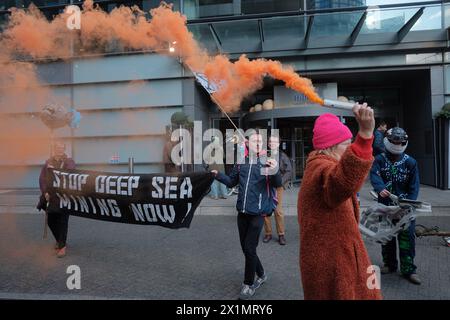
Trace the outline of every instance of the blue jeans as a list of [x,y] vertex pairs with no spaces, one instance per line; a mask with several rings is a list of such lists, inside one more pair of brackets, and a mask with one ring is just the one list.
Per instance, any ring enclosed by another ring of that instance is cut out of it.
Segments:
[[214,180],[211,186],[211,189],[210,196],[217,198],[218,197],[222,197],[226,198],[227,194],[227,189],[225,185],[216,180]]

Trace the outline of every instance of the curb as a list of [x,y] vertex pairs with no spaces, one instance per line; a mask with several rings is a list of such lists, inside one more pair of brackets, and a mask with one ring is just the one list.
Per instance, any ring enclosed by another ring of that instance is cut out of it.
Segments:
[[[236,216],[236,210],[234,204],[233,206],[201,206],[196,209],[195,215],[210,216]],[[31,206],[0,206],[0,214],[28,214],[32,215],[39,214],[43,213],[38,211],[35,207]],[[437,207],[432,207],[432,213],[428,215],[424,215],[421,217],[436,216],[450,216],[450,206],[439,206]],[[285,206],[283,211],[285,216],[297,216],[297,206]],[[368,206],[361,206],[361,210],[364,210],[368,208]]]

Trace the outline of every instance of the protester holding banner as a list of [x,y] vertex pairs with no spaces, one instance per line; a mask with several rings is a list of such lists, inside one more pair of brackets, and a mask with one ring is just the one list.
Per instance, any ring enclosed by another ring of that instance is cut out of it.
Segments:
[[56,141],[54,145],[54,154],[51,158],[47,160],[40,173],[39,182],[41,193],[41,198],[37,208],[47,210],[48,220],[48,225],[56,241],[55,248],[57,256],[62,259],[66,254],[66,244],[68,229],[69,214],[59,210],[49,209],[46,204],[50,201],[50,196],[47,189],[48,188],[47,181],[48,168],[57,169],[61,169],[68,170],[75,169],[75,162],[65,154],[65,144],[60,141]]
[[[271,159],[264,160],[259,156],[262,149],[262,143],[263,139],[261,133],[255,132],[249,136],[249,153],[245,158],[244,163],[235,165],[229,175],[213,170],[212,172],[216,175],[216,179],[231,188],[239,184],[239,192],[236,207],[238,212],[237,221],[241,247],[245,257],[245,275],[239,299],[247,299],[254,295],[256,289],[267,280],[267,276],[256,251],[258,244],[260,235],[264,224],[264,216],[272,213],[275,207],[273,189],[281,186],[281,176],[278,170],[275,170],[278,165],[275,160]],[[275,171],[274,175],[268,175],[269,171]]]
[[298,198],[298,218],[300,229],[300,268],[305,299],[325,299],[329,300],[344,299],[381,299],[377,275],[371,273],[371,263],[358,227],[359,209],[356,193],[362,186],[369,172],[373,160],[372,153],[373,134],[375,123],[373,110],[365,104],[358,104],[353,107],[353,112],[359,125],[359,131],[354,142],[351,144],[352,132],[336,116],[328,113],[322,115],[316,119],[313,131],[313,145],[315,150],[308,157],[302,184]]

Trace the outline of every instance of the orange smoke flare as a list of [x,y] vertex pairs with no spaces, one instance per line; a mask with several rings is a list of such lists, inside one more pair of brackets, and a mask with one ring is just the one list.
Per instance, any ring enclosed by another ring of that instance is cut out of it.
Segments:
[[243,99],[249,96],[263,86],[264,77],[269,76],[284,82],[287,87],[304,94],[311,102],[323,104],[323,100],[317,94],[310,80],[299,76],[292,67],[283,66],[279,61],[262,59],[250,60],[243,54],[234,64],[224,55],[211,56],[200,46],[186,26],[186,17],[178,12],[172,10],[172,6],[162,2],[159,7],[151,10],[152,20],[147,20],[143,11],[136,7],[131,8],[122,6],[107,13],[94,5],[92,0],[86,0],[81,15],[81,30],[70,30],[65,26],[68,15],[64,13],[57,16],[50,22],[32,5],[28,10],[16,9],[12,10],[11,18],[3,34],[3,39],[0,43],[0,48],[6,48],[7,56],[12,56],[16,53],[27,55],[33,58],[65,58],[71,54],[71,45],[75,45],[76,54],[98,52],[113,42],[124,50],[150,50],[170,55],[169,46],[176,42],[176,54],[183,64],[194,71],[205,73],[209,80],[223,84],[213,96],[227,111],[237,111]]

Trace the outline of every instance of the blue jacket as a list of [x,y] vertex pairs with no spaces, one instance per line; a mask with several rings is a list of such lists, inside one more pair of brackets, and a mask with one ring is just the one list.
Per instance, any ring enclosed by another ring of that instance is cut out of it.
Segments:
[[[406,154],[402,154],[397,162],[393,162],[388,158],[390,157],[389,153],[383,153],[376,156],[373,163],[370,173],[370,177],[371,183],[376,192],[379,193],[385,189],[397,196],[404,199],[417,200],[419,189],[419,172],[417,163],[415,159]],[[389,198],[383,198],[379,196],[378,202],[388,205],[391,204]]]
[[277,188],[282,186],[281,175],[279,171],[274,175],[265,175],[261,174],[262,165],[259,158],[257,159],[256,163],[249,163],[249,160],[247,156],[244,164],[236,164],[231,171],[229,175],[219,172],[216,179],[231,188],[239,184],[239,188],[238,197],[236,205],[236,209],[240,212],[256,215],[271,214],[275,207],[274,192],[273,188]]
[[384,133],[380,131],[377,128],[374,133],[373,151],[373,155],[376,156],[382,153],[386,152],[384,142]]

